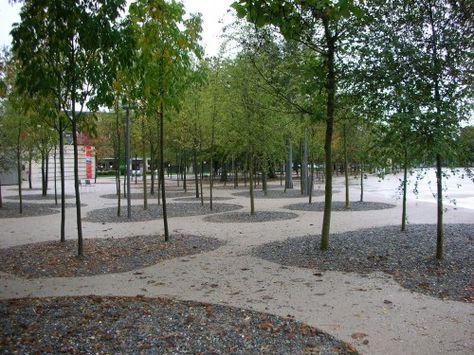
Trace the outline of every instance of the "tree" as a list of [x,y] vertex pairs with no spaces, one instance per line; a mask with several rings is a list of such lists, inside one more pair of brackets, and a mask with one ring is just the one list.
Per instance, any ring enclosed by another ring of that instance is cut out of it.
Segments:
[[[29,93],[43,93],[54,97],[58,117],[60,111],[64,112],[71,124],[74,148],[74,177],[78,241],[78,255],[83,256],[83,245],[79,183],[77,135],[78,124],[82,117],[85,106],[94,96],[99,96],[101,89],[107,85],[103,83],[111,81],[111,73],[103,70],[118,35],[116,24],[120,9],[125,4],[123,0],[100,1],[84,0],[79,3],[73,0],[59,1],[26,1],[21,10],[21,23],[14,25],[12,32],[14,53],[20,64],[18,83],[19,89]],[[60,118],[59,125],[63,124]]]
[[137,45],[137,64],[133,71],[137,78],[137,84],[143,94],[141,98],[148,114],[155,115],[156,119],[158,138],[160,146],[159,155],[159,168],[162,193],[162,206],[165,237],[165,241],[169,240],[164,173],[164,127],[165,109],[178,109],[195,59],[200,57],[201,49],[198,44],[201,28],[201,20],[199,16],[192,16],[188,19],[184,18],[185,12],[182,4],[175,1],[155,0],[149,1],[139,0],[130,6],[130,20]]
[[[363,16],[360,10],[352,1],[342,0],[334,2],[324,1],[318,2],[297,0],[293,1],[285,0],[264,1],[260,0],[240,0],[233,3],[239,17],[243,17],[260,27],[268,24],[276,26],[285,38],[296,41],[324,58],[324,64],[323,68],[325,80],[326,106],[325,120],[326,124],[325,145],[325,199],[321,241],[321,250],[328,250],[332,202],[332,144],[334,120],[334,115],[336,104],[337,79],[336,56],[343,40],[347,22],[355,17]],[[320,73],[315,76],[320,77]]]

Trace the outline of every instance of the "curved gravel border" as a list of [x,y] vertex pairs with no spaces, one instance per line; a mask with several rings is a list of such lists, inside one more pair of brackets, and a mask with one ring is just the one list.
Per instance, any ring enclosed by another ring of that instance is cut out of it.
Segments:
[[441,262],[434,258],[436,247],[436,225],[409,225],[407,232],[401,232],[399,226],[389,226],[365,229],[330,235],[330,249],[324,252],[319,249],[320,235],[313,235],[288,239],[282,242],[269,243],[255,248],[252,253],[256,256],[279,264],[310,268],[325,271],[330,270],[365,274],[377,271],[382,271],[392,275],[404,288],[432,296],[459,301],[474,302],[474,232],[474,224],[454,224],[445,226],[444,258]]
[[[177,191],[169,191],[171,192],[166,192],[166,197],[169,198],[187,196],[191,195],[191,192]],[[132,192],[129,197],[133,200],[143,200],[143,193],[139,192]],[[158,194],[156,192],[153,196],[149,193],[148,192],[147,197],[147,198],[149,202],[156,202],[158,198]],[[98,196],[101,198],[108,199],[117,200],[117,195],[115,194],[107,194],[103,195]],[[121,195],[121,199],[126,201],[127,199],[122,193]],[[160,195],[160,201],[161,199],[161,193]]]
[[[266,196],[263,191],[259,189],[254,191],[254,197],[257,198],[281,199],[286,198],[304,198],[308,199],[308,196],[302,195],[300,189],[289,189],[285,192],[279,189],[268,189]],[[236,196],[251,197],[248,189],[247,191],[233,193],[232,196]],[[312,198],[322,196],[324,195],[324,191],[320,190],[313,190]]]
[[234,212],[215,215],[205,217],[204,221],[208,222],[219,223],[255,223],[272,221],[285,220],[293,219],[298,217],[298,215],[294,213],[271,211],[256,211],[254,215],[252,215],[248,212]]
[[[53,192],[52,196],[51,194],[44,196],[40,194],[24,194],[22,195],[22,199],[26,201],[48,201],[53,200],[54,202],[55,197]],[[18,200],[19,200],[19,196],[17,195],[13,195],[11,196],[6,196],[5,199]],[[75,195],[66,194],[64,199],[71,199],[75,198]],[[60,193],[59,195],[58,193],[58,201],[60,201],[61,197]]]
[[[345,202],[339,201],[332,201],[332,211],[342,212],[359,211],[379,210],[384,209],[395,208],[396,205],[384,203],[376,202],[361,202],[359,201],[350,203],[349,209],[345,209]],[[314,202],[310,204],[308,203],[300,203],[283,206],[283,208],[291,210],[302,211],[311,211],[320,212],[324,211],[324,202]]]
[[45,216],[55,214],[61,212],[56,209],[50,208],[50,205],[38,204],[23,204],[23,212],[21,215],[19,212],[19,202],[6,202],[4,201],[0,210],[0,219],[5,218],[19,218],[30,217]]
[[300,354],[307,353],[330,354],[357,354],[353,347],[315,328],[296,321],[290,317],[281,317],[232,307],[166,299],[162,298],[84,296],[86,297],[32,298],[0,301],[0,316],[2,347],[5,352],[34,353],[119,353],[162,354],[166,353],[207,354]]
[[[188,201],[195,202],[200,202],[200,198],[192,197],[181,197],[177,198],[173,198],[173,201],[184,202],[190,202]],[[213,201],[226,201],[233,200],[236,198],[230,197],[224,197],[216,196],[218,197],[213,197]],[[205,196],[204,198],[204,202],[207,203],[209,203],[209,196]]]
[[84,254],[82,258],[77,257],[77,240],[68,240],[63,243],[56,241],[41,242],[12,247],[0,250],[0,271],[28,278],[55,277],[66,277],[87,276],[112,273],[126,272],[143,268],[173,258],[214,250],[225,244],[217,239],[191,235],[172,235],[169,242],[165,242],[163,236],[151,235],[122,238],[90,239],[84,239]]
[[[93,210],[88,212],[87,217],[83,219],[84,221],[98,223],[109,223],[130,222],[134,222],[156,220],[162,217],[162,205],[153,204],[148,206],[148,210],[144,210],[142,206],[138,205],[132,206],[132,218],[128,219],[126,206],[122,206],[122,215],[117,218],[117,207],[112,207]],[[167,206],[167,213],[168,217],[182,217],[195,216],[218,213],[222,212],[226,212],[243,208],[241,205],[220,203],[213,204],[213,210],[211,211],[208,204],[203,205],[202,207],[200,203],[169,203]]]

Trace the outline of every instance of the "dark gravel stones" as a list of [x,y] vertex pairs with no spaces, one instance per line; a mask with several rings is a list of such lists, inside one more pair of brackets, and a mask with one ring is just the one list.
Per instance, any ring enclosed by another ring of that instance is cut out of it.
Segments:
[[[193,197],[185,197],[173,198],[173,201],[184,202],[200,202],[200,198],[196,198],[195,196]],[[213,201],[226,201],[236,199],[232,197],[221,197],[217,196],[219,197],[213,197]],[[209,203],[209,196],[205,196],[204,198],[204,202],[207,203]]]
[[254,215],[252,215],[248,212],[233,212],[215,215],[205,217],[204,220],[208,222],[221,223],[248,223],[263,222],[283,220],[293,219],[298,217],[298,215],[294,213],[283,212],[267,211],[256,211]]
[[[285,192],[282,190],[273,189],[269,189],[266,196],[262,190],[254,190],[254,198],[269,198],[273,199],[294,198],[304,198],[308,199],[308,196],[302,195],[299,189],[289,189]],[[235,193],[231,195],[237,196],[241,196],[250,197],[249,190]],[[314,197],[323,196],[325,191],[320,190],[314,190],[312,196]]]
[[[332,211],[338,211],[336,212],[345,211],[364,211],[386,209],[391,208],[395,208],[396,206],[392,204],[383,203],[377,202],[358,202],[360,201],[350,203],[349,209],[345,209],[345,203],[341,201],[332,201]],[[315,211],[319,212],[324,210],[324,202],[314,202],[310,204],[308,203],[300,203],[288,205],[283,207],[284,208],[292,210],[307,211]]]
[[0,249],[0,271],[28,278],[51,277],[64,277],[87,276],[101,274],[125,272],[156,264],[167,259],[214,250],[223,245],[223,242],[213,238],[189,235],[172,235],[169,242],[164,242],[164,236],[142,236],[122,238],[88,239],[84,239],[84,254],[82,258],[77,257],[77,240],[68,240],[63,243],[56,241],[52,241],[22,245],[4,249]]
[[314,235],[288,239],[283,242],[276,242],[263,245],[254,249],[253,254],[267,260],[285,265],[310,268],[324,271],[331,270],[365,274],[377,271],[382,271],[392,275],[402,286],[410,290],[437,297],[459,301],[474,302],[474,224],[453,224],[445,226],[445,250],[444,259],[440,261],[435,258],[436,242],[436,225],[409,225],[407,232],[401,232],[399,226],[390,226],[360,230],[331,235],[329,250],[322,252],[319,247],[320,236]]
[[354,348],[315,328],[296,321],[291,316],[279,317],[263,313],[224,306],[156,298],[132,297],[108,297],[89,296],[81,297],[41,298],[9,300],[0,301],[1,349],[7,353],[54,353],[87,354],[91,353],[164,354],[299,354],[305,353],[322,354],[357,354]]
[[[191,194],[190,192],[178,191],[167,191],[166,193],[166,197],[169,198],[179,197],[192,195]],[[142,192],[132,192],[129,197],[133,200],[143,200],[143,196],[144,196]],[[149,193],[148,192],[147,197],[147,198],[149,202],[156,202],[158,198],[158,194],[156,192],[153,196]],[[106,194],[99,197],[102,197],[100,198],[117,200],[117,195],[115,194]],[[121,199],[123,200],[127,200],[127,199],[122,193],[121,195]],[[160,195],[160,201],[161,199],[161,193]]]
[[[162,217],[162,205],[153,204],[148,206],[147,210],[143,210],[143,206],[138,205],[132,206],[132,218],[128,219],[127,216],[127,207],[122,205],[122,213],[121,217],[117,217],[117,207],[112,207],[93,210],[88,213],[84,221],[99,223],[137,222],[144,221],[155,220]],[[211,211],[208,204],[201,206],[201,204],[196,202],[197,203],[173,203],[167,204],[167,211],[168,217],[182,217],[203,215],[230,211],[242,208],[242,205],[218,203],[213,205],[213,210]]]
[[6,202],[4,201],[0,210],[0,218],[18,218],[31,217],[44,216],[59,213],[59,210],[54,209],[50,208],[52,205],[36,204],[23,204],[23,212],[21,215],[19,212],[19,203],[15,202]]

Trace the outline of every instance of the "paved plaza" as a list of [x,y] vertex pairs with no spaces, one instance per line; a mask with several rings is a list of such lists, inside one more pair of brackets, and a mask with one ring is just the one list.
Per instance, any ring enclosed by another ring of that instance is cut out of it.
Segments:
[[[306,201],[300,197],[288,198],[255,198],[256,211],[280,212],[291,217],[268,221],[219,221],[202,214],[169,218],[171,234],[195,235],[219,239],[224,244],[213,250],[187,256],[172,258],[138,270],[83,277],[52,277],[29,279],[0,272],[0,299],[32,297],[74,296],[88,295],[161,297],[226,305],[283,316],[291,315],[294,319],[316,327],[343,341],[350,343],[360,352],[366,354],[468,354],[474,352],[474,307],[472,303],[447,300],[408,290],[400,285],[392,276],[380,271],[366,274],[344,271],[325,271],[282,265],[259,258],[252,251],[265,244],[313,234],[320,235],[323,213],[318,211],[288,210],[285,206]],[[114,180],[110,178],[99,178],[96,184],[81,189],[84,238],[121,238],[137,236],[160,235],[164,232],[162,219],[133,222],[91,222],[87,217],[92,211],[116,206],[115,199],[100,197],[115,192]],[[391,175],[381,182],[373,175],[366,180],[364,201],[394,204],[393,208],[370,210],[332,212],[331,233],[341,233],[366,228],[399,225],[401,217],[401,200],[396,189],[398,178]],[[41,216],[0,219],[0,249],[44,241],[59,240],[60,213]],[[455,181],[447,192],[460,201],[455,206],[447,198],[445,218],[446,224],[474,224],[474,184],[468,180],[462,180],[463,186],[458,188]],[[429,188],[422,188],[418,197],[410,194],[408,202],[408,227],[417,224],[434,224],[436,220],[436,204]],[[241,205],[237,212],[250,212],[249,198],[236,192],[230,185],[226,188],[216,188],[213,194],[220,199],[215,203]],[[66,223],[66,239],[76,239],[75,208],[67,208]],[[335,177],[333,201],[344,201],[344,182],[342,177]],[[168,199],[169,204],[182,204],[199,202],[177,193]],[[359,201],[358,179],[351,181],[351,200]],[[14,187],[3,187],[4,202],[10,201],[17,192]],[[180,191],[175,180],[167,180],[169,191]],[[27,200],[28,204],[51,204],[52,200],[42,201]],[[143,202],[134,198],[131,203],[139,209]],[[133,192],[142,192],[140,184],[132,185]],[[271,182],[270,188],[280,189],[279,181]],[[73,185],[68,183],[66,193],[74,194]],[[316,202],[323,202],[323,196],[317,195],[312,199]],[[122,200],[122,213],[126,215],[126,201]],[[147,200],[152,207],[157,202],[154,198]],[[40,194],[26,189],[25,195]],[[208,199],[208,191],[205,187],[204,194]],[[190,197],[194,191],[191,184]]]

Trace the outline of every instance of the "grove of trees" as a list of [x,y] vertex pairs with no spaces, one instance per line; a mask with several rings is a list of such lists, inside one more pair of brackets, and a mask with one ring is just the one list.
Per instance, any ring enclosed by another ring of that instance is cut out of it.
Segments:
[[[254,190],[258,179],[267,194],[267,178],[279,176],[286,190],[293,189],[293,174],[296,169],[302,193],[311,204],[315,173],[324,186],[324,211],[320,247],[324,251],[330,246],[333,175],[343,171],[346,182],[345,206],[350,209],[349,181],[350,173],[360,178],[362,202],[365,173],[398,169],[403,170],[401,230],[407,229],[406,193],[409,170],[421,166],[435,166],[437,181],[437,258],[443,258],[443,181],[448,167],[473,165],[473,129],[467,125],[473,113],[474,25],[472,21],[472,4],[456,0],[371,0],[362,2],[353,0],[237,0],[231,5],[236,15],[234,24],[226,29],[224,46],[216,57],[205,58],[201,45],[202,20],[200,14],[187,14],[183,5],[175,0],[135,0],[127,8],[124,0],[40,1],[25,0],[21,12],[21,22],[14,25],[12,49],[2,57],[1,76],[0,167],[39,159],[43,161],[58,148],[62,195],[61,241],[64,241],[64,132],[72,132],[75,151],[75,189],[77,216],[78,256],[83,254],[77,151],[77,134],[82,131],[97,137],[97,155],[116,157],[117,215],[121,215],[121,169],[125,164],[125,109],[130,113],[133,153],[151,162],[149,192],[145,168],[143,209],[148,209],[148,192],[156,196],[162,208],[165,241],[169,239],[165,181],[165,172],[182,174],[184,190],[192,182],[195,197],[213,209],[213,187],[217,171],[225,184],[232,175],[234,187],[245,183],[250,193],[250,213],[255,214]],[[202,187],[205,174],[209,176],[209,191],[206,197]],[[193,177],[186,177],[187,167],[192,167]],[[5,154],[14,147],[16,155]]]

